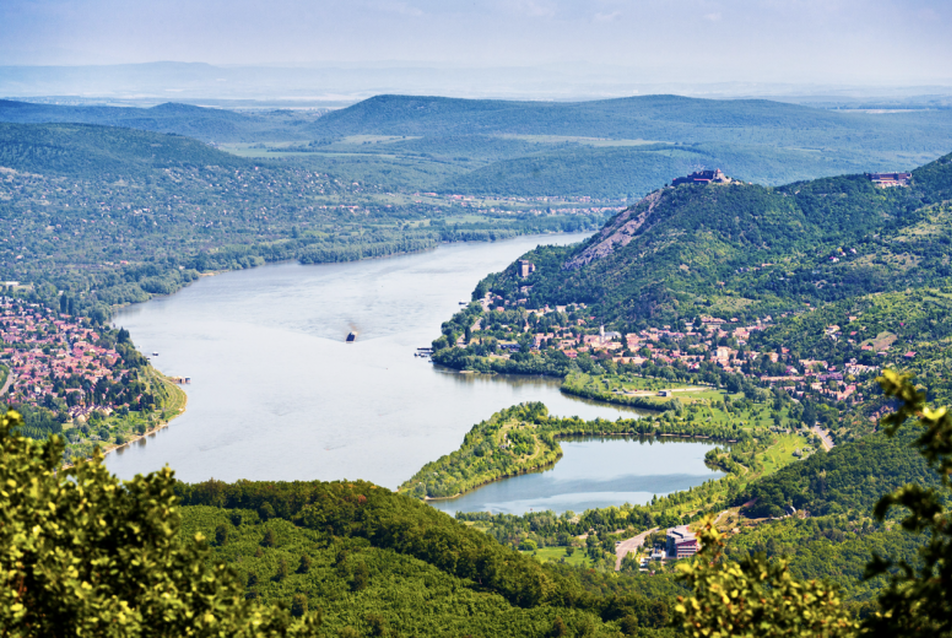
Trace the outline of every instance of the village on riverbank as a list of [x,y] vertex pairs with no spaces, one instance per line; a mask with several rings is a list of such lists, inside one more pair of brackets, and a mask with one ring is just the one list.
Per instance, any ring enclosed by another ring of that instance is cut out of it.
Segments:
[[181,411],[185,401],[184,393],[150,366],[146,358],[136,351],[127,332],[94,326],[88,318],[79,318],[18,297],[0,296],[0,363],[5,377],[0,395],[5,403],[21,412],[25,421],[23,432],[34,438],[44,438],[49,434],[63,434],[68,441],[67,460],[89,455],[95,445],[107,451],[154,430]]
[[[585,368],[589,360],[610,368],[621,365],[654,373],[666,367],[702,376],[712,366],[722,372],[747,378],[766,388],[778,388],[796,400],[806,396],[851,406],[863,401],[861,382],[874,377],[880,366],[859,362],[855,357],[840,363],[819,359],[798,358],[787,346],[766,352],[750,345],[751,336],[775,326],[775,319],[768,315],[751,322],[700,315],[694,322],[675,327],[662,325],[624,334],[595,325],[584,304],[526,309],[509,307],[501,297],[487,293],[479,302],[481,312],[469,328],[455,340],[455,346],[485,357],[490,362],[518,359],[521,353],[557,353]],[[824,329],[824,339],[842,340],[860,350],[885,355],[893,343],[888,339],[862,341],[855,330],[832,323]],[[665,390],[652,393],[639,388],[617,391],[632,396],[655,396],[661,401],[675,398],[676,392]],[[903,357],[912,358],[916,353],[908,352]],[[530,264],[522,264],[528,275]]]

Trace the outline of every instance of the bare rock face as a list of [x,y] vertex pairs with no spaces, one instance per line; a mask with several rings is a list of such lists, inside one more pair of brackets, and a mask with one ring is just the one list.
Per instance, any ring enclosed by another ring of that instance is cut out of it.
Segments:
[[571,270],[576,269],[609,255],[617,248],[626,246],[633,238],[649,229],[654,224],[650,218],[652,212],[660,201],[663,194],[663,189],[652,192],[634,206],[622,212],[611,224],[604,227],[599,233],[595,242],[582,252],[563,264],[563,269]]

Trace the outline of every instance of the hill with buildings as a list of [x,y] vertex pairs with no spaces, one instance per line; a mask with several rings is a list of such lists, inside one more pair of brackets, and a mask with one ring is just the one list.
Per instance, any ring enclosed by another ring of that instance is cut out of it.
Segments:
[[660,410],[675,406],[673,395],[658,397],[639,377],[669,384],[716,386],[770,410],[777,428],[790,419],[809,428],[819,423],[838,443],[871,433],[884,407],[873,379],[883,365],[914,369],[944,401],[952,393],[944,379],[951,365],[946,342],[952,335],[942,317],[952,308],[952,245],[947,238],[952,220],[952,154],[899,177],[866,174],[828,178],[769,188],[702,172],[658,190],[614,217],[586,242],[570,247],[541,246],[478,284],[471,304],[442,325],[442,333],[433,343],[433,361],[449,367],[484,372],[546,374],[563,378],[563,392],[615,403],[652,400]]
[[884,187],[875,175],[857,175],[828,178],[771,188],[730,180],[719,182],[701,178],[657,190],[610,220],[600,231],[580,246],[556,249],[542,248],[523,257],[535,267],[525,277],[517,263],[486,281],[483,288],[504,299],[505,305],[529,308],[584,303],[597,321],[620,327],[692,320],[699,315],[749,317],[782,310],[789,311],[869,294],[940,282],[950,275],[948,245],[941,240],[952,180],[952,155],[912,171],[906,186]]

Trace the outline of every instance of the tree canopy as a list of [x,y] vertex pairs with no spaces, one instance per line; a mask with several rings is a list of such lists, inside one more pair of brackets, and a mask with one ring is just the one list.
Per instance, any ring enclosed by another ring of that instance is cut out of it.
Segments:
[[168,468],[123,483],[106,471],[100,454],[66,469],[60,467],[65,442],[55,434],[42,443],[16,434],[15,428],[21,424],[21,415],[10,409],[0,419],[0,634],[7,636],[256,636],[305,635],[316,625],[316,617],[305,614],[298,620],[280,608],[262,606],[245,600],[244,589],[225,565],[207,563],[209,551],[200,535],[185,540],[179,536],[180,523],[173,474]]

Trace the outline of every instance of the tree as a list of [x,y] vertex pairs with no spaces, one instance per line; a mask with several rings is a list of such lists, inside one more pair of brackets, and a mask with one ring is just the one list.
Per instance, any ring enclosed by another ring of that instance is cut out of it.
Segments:
[[927,533],[928,541],[920,548],[920,560],[917,566],[876,556],[867,568],[866,577],[889,573],[888,585],[880,595],[881,611],[867,619],[866,630],[873,636],[936,636],[952,634],[952,601],[948,594],[948,586],[952,579],[952,511],[944,509],[952,490],[952,418],[947,407],[934,409],[926,403],[926,392],[912,384],[910,375],[885,369],[878,381],[886,395],[894,397],[899,401],[898,410],[882,419],[887,435],[893,436],[906,421],[917,419],[923,430],[914,444],[941,478],[941,490],[912,484],[903,487],[883,497],[876,506],[874,513],[879,520],[883,520],[892,506],[902,506],[910,512],[901,523],[903,528],[916,534]]
[[280,582],[287,578],[289,574],[289,569],[287,563],[284,559],[279,560],[277,571],[273,579],[276,582]]
[[23,419],[12,409],[0,417],[0,626],[5,636],[249,636],[305,635],[313,631],[316,620],[308,616],[296,621],[285,611],[248,602],[236,577],[224,564],[208,564],[209,551],[202,536],[182,540],[172,471],[167,468],[123,483],[107,472],[98,449],[92,460],[81,460],[68,469],[60,468],[65,447],[63,439],[55,435],[40,443],[16,434]]
[[295,617],[301,617],[307,614],[308,610],[308,601],[306,596],[302,594],[297,594],[292,598],[291,611],[291,615]]
[[273,528],[267,528],[263,537],[260,542],[260,546],[265,547],[274,547],[277,542],[276,535]]
[[785,561],[769,561],[762,555],[748,556],[736,562],[724,562],[721,555],[723,548],[722,534],[714,526],[715,515],[710,515],[701,520],[698,536],[703,548],[694,562],[678,564],[679,577],[695,590],[691,597],[679,597],[675,608],[682,626],[690,636],[716,638],[740,636],[751,637],[795,636],[836,637],[854,635],[856,625],[845,612],[832,588],[816,581],[802,582],[790,575]]
[[219,546],[223,546],[227,544],[228,536],[228,527],[222,524],[217,526],[215,532],[215,544]]

